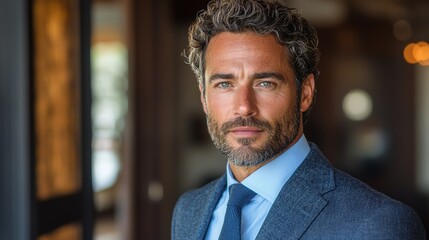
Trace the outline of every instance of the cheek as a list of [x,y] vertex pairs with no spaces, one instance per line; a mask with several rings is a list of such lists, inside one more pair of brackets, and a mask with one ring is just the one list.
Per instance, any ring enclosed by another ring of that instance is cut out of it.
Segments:
[[216,96],[212,94],[212,95],[207,94],[206,97],[207,97],[206,102],[206,109],[208,114],[215,115],[216,118],[223,117],[223,115],[227,116],[229,113],[232,105],[227,96]]
[[217,121],[217,122],[222,123],[231,119],[226,112],[225,108],[219,105],[213,105],[209,107],[208,108],[208,113],[211,117]]
[[273,120],[282,118],[284,115],[288,115],[289,114],[293,111],[295,110],[295,106],[296,100],[295,96],[291,97],[287,97],[286,95],[279,95],[275,96],[271,96],[266,98],[261,98],[259,101],[260,111],[261,115],[264,115],[262,117]]

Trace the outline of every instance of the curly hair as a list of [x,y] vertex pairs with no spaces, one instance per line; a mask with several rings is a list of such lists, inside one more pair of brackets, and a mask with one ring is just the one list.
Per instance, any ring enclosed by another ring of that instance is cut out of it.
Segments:
[[294,71],[297,83],[298,95],[300,92],[302,82],[310,74],[314,75],[315,81],[319,75],[318,65],[320,54],[318,47],[318,38],[316,30],[294,9],[286,6],[276,1],[262,0],[211,0],[207,6],[207,10],[198,12],[195,22],[189,27],[188,38],[189,44],[187,48],[184,52],[185,62],[190,65],[196,76],[204,91],[205,87],[204,73],[205,69],[205,55],[207,47],[211,38],[220,33],[225,32],[235,32],[237,33],[249,31],[264,35],[270,34],[274,35],[278,43],[287,48],[289,52],[290,63]]

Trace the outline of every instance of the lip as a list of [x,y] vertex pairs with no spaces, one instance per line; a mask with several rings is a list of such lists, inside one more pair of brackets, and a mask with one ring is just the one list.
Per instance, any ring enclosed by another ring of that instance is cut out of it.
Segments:
[[254,137],[264,131],[258,128],[252,127],[237,127],[232,129],[229,132],[238,137]]

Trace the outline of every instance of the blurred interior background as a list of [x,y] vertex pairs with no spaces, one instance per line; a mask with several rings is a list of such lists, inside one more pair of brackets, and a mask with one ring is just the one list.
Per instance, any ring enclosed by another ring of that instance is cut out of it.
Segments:
[[[0,130],[0,235],[2,239],[39,239],[43,240],[78,239],[112,240],[117,239],[169,239],[171,215],[176,200],[184,191],[200,186],[224,173],[226,160],[213,146],[207,133],[204,113],[201,107],[196,79],[188,66],[184,64],[181,54],[187,43],[187,29],[198,11],[206,6],[207,0],[80,0],[17,0],[0,2],[0,94],[1,101]],[[429,229],[429,4],[426,0],[284,0],[291,6],[296,8],[318,29],[322,56],[320,67],[321,75],[317,85],[317,101],[305,129],[306,137],[317,144],[335,166],[367,183],[376,189],[413,207]]]

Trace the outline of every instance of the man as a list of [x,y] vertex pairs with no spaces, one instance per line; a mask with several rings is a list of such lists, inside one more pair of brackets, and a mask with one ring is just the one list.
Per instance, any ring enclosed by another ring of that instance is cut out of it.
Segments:
[[387,197],[348,175],[333,168],[314,144],[308,143],[303,133],[303,124],[314,101],[315,82],[319,74],[317,66],[319,57],[317,32],[295,11],[275,2],[259,0],[214,0],[209,3],[206,11],[199,13],[196,21],[191,27],[189,33],[189,47],[186,53],[187,60],[198,78],[202,104],[207,117],[209,132],[216,147],[228,157],[226,175],[199,189],[184,194],[178,201],[174,211],[172,225],[172,239],[387,239],[425,239],[425,231],[414,211],[401,203]]

